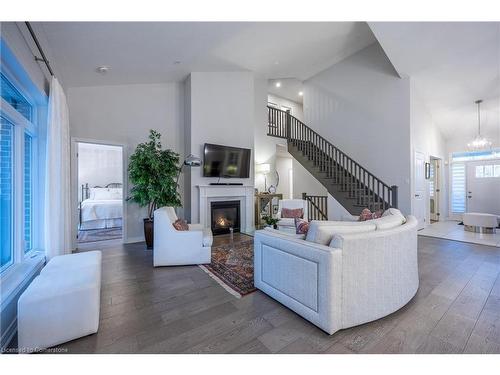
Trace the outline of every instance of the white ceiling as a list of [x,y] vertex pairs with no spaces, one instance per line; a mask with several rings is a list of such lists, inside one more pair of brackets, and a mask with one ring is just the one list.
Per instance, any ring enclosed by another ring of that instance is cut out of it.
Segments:
[[[251,70],[264,77],[279,78],[293,77],[304,80],[376,41],[368,25],[363,22],[273,22],[269,23],[243,22],[146,22],[43,22],[33,24],[37,32],[42,34],[41,40],[45,42],[59,74],[66,87],[144,83],[157,83],[183,80],[190,71],[228,71]],[[106,75],[97,74],[95,68],[106,64],[112,68]]]
[[[286,78],[282,79],[268,79],[268,92],[275,95],[298,103],[303,104],[303,97],[299,95],[299,92],[303,91],[303,82],[297,79],[293,78]],[[279,81],[280,87],[275,86]]]
[[376,22],[369,25],[400,76],[410,76],[414,87],[418,94],[424,101],[434,121],[439,127],[446,138],[461,136],[472,137],[477,130],[477,110],[474,100],[485,99],[482,109],[482,127],[488,136],[500,139],[500,23],[444,22],[429,23],[421,22]]

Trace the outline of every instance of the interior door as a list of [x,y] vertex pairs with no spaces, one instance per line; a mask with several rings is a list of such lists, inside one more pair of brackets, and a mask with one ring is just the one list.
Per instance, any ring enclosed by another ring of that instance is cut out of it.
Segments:
[[418,220],[418,229],[422,229],[425,227],[426,217],[426,199],[425,188],[426,184],[425,179],[425,158],[424,154],[418,151],[415,151],[414,158],[414,187],[413,210],[413,214]]
[[471,162],[467,163],[467,212],[474,212],[495,214],[500,216],[500,160],[487,160]]
[[439,221],[440,215],[439,209],[440,201],[440,159],[431,159],[430,164],[429,194],[430,206],[430,221]]

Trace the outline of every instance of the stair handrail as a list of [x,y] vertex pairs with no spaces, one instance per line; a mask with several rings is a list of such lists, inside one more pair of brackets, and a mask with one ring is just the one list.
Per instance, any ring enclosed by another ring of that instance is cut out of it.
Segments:
[[[310,133],[319,139],[321,143],[325,144],[333,150],[338,153],[340,157],[345,157],[348,163],[353,163],[360,173],[363,172],[386,188],[389,194],[387,203],[393,207],[397,207],[398,203],[397,195],[398,187],[395,185],[390,186],[381,179],[369,171],[358,162],[334,145],[328,140],[294,116],[289,113],[289,111],[284,111],[278,108],[268,105],[268,135],[287,139],[287,141],[292,141],[292,132],[291,128],[292,121],[294,121],[304,128]],[[273,111],[286,119],[284,127],[282,123],[278,124],[272,124],[271,118],[276,117],[271,115]],[[314,144],[311,138],[312,138],[309,133],[309,140],[296,138],[301,141],[308,141]],[[273,126],[277,130],[276,134],[269,132]],[[320,145],[314,145],[321,149]],[[278,128],[280,124],[283,129]],[[383,195],[382,198],[385,202],[385,198]],[[355,178],[359,178],[357,176],[353,175]],[[339,160],[335,161],[339,164]],[[321,151],[325,152],[327,151],[323,150]],[[343,168],[347,170],[344,166]]]

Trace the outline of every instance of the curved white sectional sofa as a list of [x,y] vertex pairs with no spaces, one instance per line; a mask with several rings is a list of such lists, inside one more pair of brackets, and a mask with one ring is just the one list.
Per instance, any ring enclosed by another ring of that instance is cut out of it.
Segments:
[[[361,223],[351,222],[311,222],[307,240],[294,238],[276,231],[261,230],[256,232],[254,250],[254,283],[256,287],[328,333],[332,334],[341,329],[347,328],[379,319],[396,311],[409,302],[416,293],[419,285],[417,255],[417,220],[412,216],[407,216],[405,224],[387,225],[392,219],[382,218]],[[319,227],[334,227],[333,233],[337,233],[330,239],[323,237],[316,242]]]

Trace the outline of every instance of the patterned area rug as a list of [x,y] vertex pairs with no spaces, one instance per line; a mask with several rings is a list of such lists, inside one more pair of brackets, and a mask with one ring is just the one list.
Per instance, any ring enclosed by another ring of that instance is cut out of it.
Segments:
[[122,238],[122,227],[117,228],[101,229],[83,230],[78,231],[78,242],[83,243],[101,241]]
[[253,263],[253,237],[246,235],[240,235],[238,240],[231,241],[212,247],[212,261],[210,265],[200,266],[218,281],[231,289],[241,296],[246,295],[256,290],[253,283],[254,270]]

